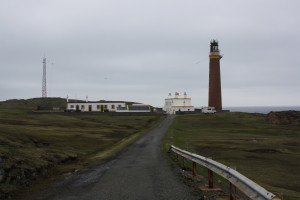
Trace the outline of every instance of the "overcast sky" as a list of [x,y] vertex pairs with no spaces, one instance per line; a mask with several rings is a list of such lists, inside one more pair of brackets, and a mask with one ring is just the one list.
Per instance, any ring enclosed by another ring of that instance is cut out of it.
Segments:
[[221,61],[222,96],[223,106],[300,106],[300,0],[225,0],[96,0],[53,0],[49,1],[39,0],[0,0],[0,101],[16,98],[18,99],[40,97],[42,93],[42,60],[45,53],[47,60],[47,97],[66,97],[84,99],[88,95],[90,100],[119,100],[134,101],[162,107],[168,94],[178,92],[182,95],[186,91],[194,106],[207,106],[208,100],[209,51],[210,39],[219,40],[219,48],[224,56]]

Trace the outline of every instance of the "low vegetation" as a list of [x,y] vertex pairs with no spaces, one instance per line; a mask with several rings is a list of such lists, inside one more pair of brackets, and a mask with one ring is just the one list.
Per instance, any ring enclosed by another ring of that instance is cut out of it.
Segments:
[[189,115],[177,116],[165,136],[163,143],[164,151],[167,151],[170,145],[174,145],[180,148],[189,150],[205,157],[209,157],[228,166],[236,167],[238,171],[260,185],[273,192],[283,193],[285,199],[300,199],[300,174],[299,170],[300,162],[300,127],[296,125],[286,125],[270,124],[265,119],[267,115],[261,114],[239,113],[221,113],[213,115]]
[[[16,191],[26,187],[31,184],[33,180],[51,173],[59,176],[69,172],[73,172],[106,158],[110,157],[151,128],[163,119],[163,115],[147,116],[113,116],[91,115],[74,114],[70,115],[62,115],[58,113],[35,114],[27,112],[37,108],[37,106],[43,104],[42,99],[31,99],[29,100],[12,100],[4,102],[0,102],[0,199],[5,198],[11,195]],[[47,106],[65,107],[65,100],[58,98],[47,98]]]

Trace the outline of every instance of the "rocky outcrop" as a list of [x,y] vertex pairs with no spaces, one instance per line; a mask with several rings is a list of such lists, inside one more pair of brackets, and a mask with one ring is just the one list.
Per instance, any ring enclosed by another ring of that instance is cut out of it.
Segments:
[[296,125],[300,125],[300,111],[283,111],[279,112],[271,112],[267,115],[266,119],[269,123],[276,124],[282,124],[286,125],[289,124]]

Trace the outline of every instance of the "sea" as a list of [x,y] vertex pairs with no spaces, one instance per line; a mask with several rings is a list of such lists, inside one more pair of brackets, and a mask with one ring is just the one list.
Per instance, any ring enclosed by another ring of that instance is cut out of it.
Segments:
[[247,107],[223,107],[223,110],[230,110],[230,112],[241,112],[254,113],[258,113],[267,114],[272,111],[287,111],[291,110],[300,111],[300,106],[252,106],[254,107],[251,106]]

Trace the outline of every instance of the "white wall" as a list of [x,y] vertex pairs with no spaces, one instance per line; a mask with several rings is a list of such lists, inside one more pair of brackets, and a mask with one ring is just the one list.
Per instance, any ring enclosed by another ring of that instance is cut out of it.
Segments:
[[175,114],[175,112],[180,110],[181,111],[194,111],[195,109],[191,104],[191,98],[166,98],[165,100],[165,104],[163,108],[163,110],[170,114]]
[[[106,105],[108,107],[103,109],[107,109],[112,112],[116,111],[118,106],[125,107],[125,103],[100,103],[102,102],[96,103],[85,102],[81,103],[67,103],[67,109],[76,109],[77,104],[82,112],[89,112],[89,108],[90,104],[92,107],[92,111],[96,111],[100,112],[101,110],[101,105],[105,106]],[[114,109],[113,110],[112,105],[114,105]],[[97,108],[98,106],[99,104],[99,108]],[[73,107],[73,108],[70,107],[74,106]],[[84,108],[81,107],[84,106]]]

